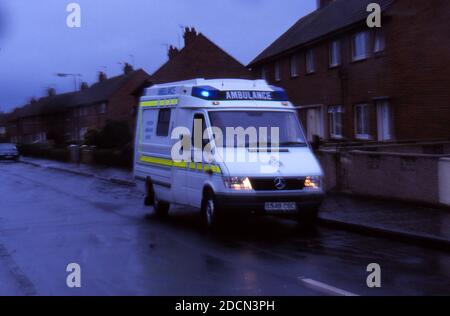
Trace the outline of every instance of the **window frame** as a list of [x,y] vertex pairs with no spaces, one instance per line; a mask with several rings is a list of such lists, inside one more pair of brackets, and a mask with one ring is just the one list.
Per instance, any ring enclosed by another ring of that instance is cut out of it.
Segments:
[[[203,150],[205,147],[210,141],[211,140],[206,140],[203,138],[205,133],[208,129],[208,126],[206,118],[207,116],[202,112],[195,112],[192,121],[191,141],[191,145],[194,150]],[[200,118],[201,116],[202,122],[202,136],[201,134],[202,140],[202,148],[199,148],[195,146],[195,121]]]
[[78,130],[78,136],[79,140],[84,140],[85,137],[89,129],[90,128],[83,126],[85,127],[80,127]]
[[[355,138],[359,140],[369,140],[371,139],[370,130],[370,105],[367,103],[359,103],[361,104],[356,104],[354,107],[354,122]],[[367,111],[361,113],[366,113],[366,117],[362,116],[360,121],[359,122],[358,113],[358,108],[363,108]],[[364,123],[361,126],[361,130],[362,132],[366,131],[368,133],[359,133],[359,125],[360,123]]]
[[276,82],[280,82],[282,80],[281,67],[281,63],[280,61],[276,61],[274,65],[274,79]]
[[[340,40],[336,40],[338,39],[331,41],[329,45],[329,67],[332,68],[338,67],[340,66],[342,61],[341,54],[341,44]],[[336,63],[333,63],[333,53],[336,53]],[[335,44],[336,46],[336,47],[334,46]],[[336,51],[333,50],[336,49]]]
[[[352,45],[352,61],[355,61],[354,62],[368,59],[370,56],[369,41],[370,35],[368,31],[361,31],[352,35],[351,41]],[[364,35],[364,54],[358,55],[356,55],[356,51],[357,45],[356,40],[358,36]]]
[[[384,33],[380,30],[376,30],[374,33],[373,38],[374,36],[373,43],[373,51],[375,54],[379,54],[385,51],[386,45],[386,41]],[[377,44],[377,43],[379,43],[379,48]]]
[[98,110],[98,114],[106,114],[107,112],[107,104],[105,101],[103,104],[102,102],[99,106]]
[[[306,50],[305,55],[305,66],[306,74],[312,74],[316,72],[316,67],[315,52],[313,48],[310,48]],[[310,61],[312,64],[312,68],[310,68]]]
[[[170,128],[172,116],[172,109],[170,108],[161,108],[158,113],[158,117],[156,129],[156,137],[169,137],[170,133]],[[162,114],[164,114],[165,113],[169,113],[167,121],[162,122]],[[162,130],[160,129],[165,128]]]
[[[340,105],[333,105],[328,107],[329,123],[329,133],[331,138],[334,139],[343,139],[344,137],[344,115],[345,111],[344,106]],[[340,133],[337,133],[337,126],[340,126]],[[340,119],[340,122],[337,122],[338,118]]]
[[296,54],[294,54],[290,56],[290,72],[291,78],[295,78],[299,77],[300,73],[299,60],[299,56]]
[[261,79],[266,80],[268,79],[267,73],[267,69],[266,66],[262,66],[261,69]]
[[[377,124],[377,140],[381,142],[388,142],[394,140],[394,128],[393,109],[392,104],[389,98],[379,99],[375,101],[376,112]],[[379,119],[383,118],[380,111],[383,109],[381,108],[386,108],[388,114],[387,121],[387,125],[385,121]],[[379,137],[385,135],[386,130],[383,128],[387,126],[388,130],[387,131],[387,137]]]

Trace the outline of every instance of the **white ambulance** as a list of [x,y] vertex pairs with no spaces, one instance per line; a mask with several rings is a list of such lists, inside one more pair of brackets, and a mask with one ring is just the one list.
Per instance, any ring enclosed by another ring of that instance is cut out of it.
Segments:
[[288,100],[284,90],[267,84],[264,80],[217,79],[213,80],[196,79],[189,81],[152,86],[146,90],[140,101],[136,132],[134,176],[138,183],[145,186],[146,193],[145,204],[152,205],[157,215],[168,215],[170,205],[182,205],[194,207],[201,210],[202,220],[208,226],[214,225],[223,215],[248,213],[265,215],[296,214],[301,221],[309,222],[315,219],[324,196],[323,172],[306,139],[295,109]]

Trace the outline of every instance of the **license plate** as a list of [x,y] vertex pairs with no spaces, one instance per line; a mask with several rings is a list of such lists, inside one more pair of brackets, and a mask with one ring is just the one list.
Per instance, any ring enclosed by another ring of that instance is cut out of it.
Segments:
[[265,204],[265,211],[270,212],[284,212],[295,211],[297,210],[297,206],[295,202],[270,202]]

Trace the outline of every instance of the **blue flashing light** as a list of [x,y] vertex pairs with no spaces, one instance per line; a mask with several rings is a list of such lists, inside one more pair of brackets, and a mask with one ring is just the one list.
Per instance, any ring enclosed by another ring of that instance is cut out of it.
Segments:
[[202,92],[201,90],[201,95],[205,98],[209,98],[210,96],[210,92],[205,90],[203,90]]

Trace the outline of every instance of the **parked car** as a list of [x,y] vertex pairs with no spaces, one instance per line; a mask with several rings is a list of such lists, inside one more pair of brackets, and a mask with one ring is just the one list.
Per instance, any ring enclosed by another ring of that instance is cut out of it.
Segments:
[[1,143],[0,146],[0,160],[13,160],[17,161],[19,158],[19,153],[17,148],[15,144]]

